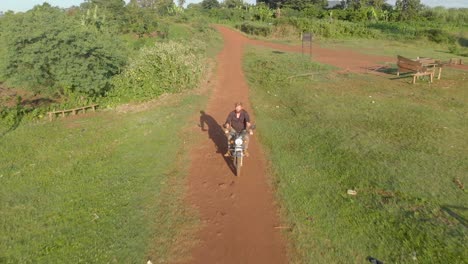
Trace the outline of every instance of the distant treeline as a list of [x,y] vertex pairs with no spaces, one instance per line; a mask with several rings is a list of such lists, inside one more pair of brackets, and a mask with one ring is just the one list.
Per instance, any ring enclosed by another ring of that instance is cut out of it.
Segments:
[[204,14],[219,22],[231,23],[244,32],[252,35],[286,37],[290,35],[299,36],[301,32],[313,32],[317,38],[368,38],[398,40],[425,40],[446,45],[448,50],[457,55],[464,56],[468,54],[468,8],[451,8],[437,7],[433,8],[425,6],[418,0],[397,0],[394,6],[389,4],[384,0],[357,0],[335,1],[313,0],[259,0],[256,5],[251,5],[239,0],[226,0],[221,3],[216,0],[203,0],[200,4],[189,4],[188,11],[197,12]]
[[[268,8],[272,17],[278,17],[282,15],[323,19],[323,18],[344,20],[353,22],[372,21],[433,21],[458,24],[467,26],[468,22],[468,8],[451,8],[437,7],[433,8],[423,5],[420,0],[397,0],[394,6],[386,2],[386,0],[349,0],[337,1],[315,0],[258,0],[256,7],[261,8]],[[246,3],[241,0],[226,0],[220,3],[218,0],[204,0],[199,4],[190,4],[188,8],[219,9],[240,9],[247,10],[253,6]]]

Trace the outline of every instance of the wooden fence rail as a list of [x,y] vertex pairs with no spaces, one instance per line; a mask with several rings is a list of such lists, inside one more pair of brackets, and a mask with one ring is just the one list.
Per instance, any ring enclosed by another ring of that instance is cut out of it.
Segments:
[[463,63],[461,58],[452,58],[449,60],[449,64],[462,65]]
[[94,104],[92,105],[87,106],[71,109],[65,110],[61,110],[48,112],[49,120],[52,121],[54,117],[58,114],[59,114],[63,117],[67,116],[66,115],[66,113],[71,113],[74,115],[78,114],[81,110],[84,114],[85,113],[87,109],[92,109],[94,112],[98,106],[98,104]]

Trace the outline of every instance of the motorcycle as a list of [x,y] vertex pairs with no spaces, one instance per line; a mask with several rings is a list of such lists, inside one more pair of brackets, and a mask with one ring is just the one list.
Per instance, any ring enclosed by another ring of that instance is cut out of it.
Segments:
[[[231,159],[233,160],[233,164],[235,168],[236,172],[236,176],[240,176],[241,172],[241,168],[243,165],[243,160],[245,156],[245,136],[249,133],[245,130],[240,131],[242,132],[236,132],[231,134],[231,139],[228,145],[228,150],[230,154]],[[255,125],[252,125],[250,129],[253,130],[255,129]]]

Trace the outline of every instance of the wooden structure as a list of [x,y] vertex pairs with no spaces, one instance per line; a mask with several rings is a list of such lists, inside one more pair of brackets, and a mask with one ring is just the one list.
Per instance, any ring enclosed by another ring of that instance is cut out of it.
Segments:
[[303,32],[302,34],[301,32],[302,48],[302,54],[304,54],[304,44],[305,42],[309,42],[309,55],[312,56],[312,48],[313,34],[310,32]]
[[434,67],[425,66],[424,67],[423,62],[416,60],[412,60],[401,56],[397,56],[397,63],[398,67],[397,76],[399,76],[401,72],[402,73],[412,73],[413,79],[413,85],[416,81],[417,76],[418,77],[425,76],[430,76],[430,80],[431,84],[433,81],[434,71]]
[[449,64],[462,65],[463,63],[462,64],[462,59],[460,58],[452,58],[449,60]]
[[432,69],[434,72],[437,67],[438,69],[438,75],[437,79],[440,80],[442,71],[442,68],[444,64],[441,61],[430,58],[420,57],[418,57],[416,61],[418,61],[422,63],[423,67],[427,67],[428,69]]
[[71,109],[48,112],[49,120],[52,121],[54,116],[55,117],[58,113],[59,114],[63,117],[67,116],[66,115],[66,113],[72,113],[70,114],[74,115],[78,114],[81,110],[84,113],[88,109],[92,109],[93,111],[94,112],[98,106],[98,104],[94,104],[92,105],[87,106]]

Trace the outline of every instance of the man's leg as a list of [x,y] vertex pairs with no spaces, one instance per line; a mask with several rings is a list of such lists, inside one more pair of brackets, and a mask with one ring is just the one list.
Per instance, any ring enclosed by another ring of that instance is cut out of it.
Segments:
[[235,135],[236,131],[231,127],[229,131],[226,135],[227,139],[227,151],[224,155],[225,157],[229,157],[230,155],[229,149],[230,147],[230,142],[234,135]]

